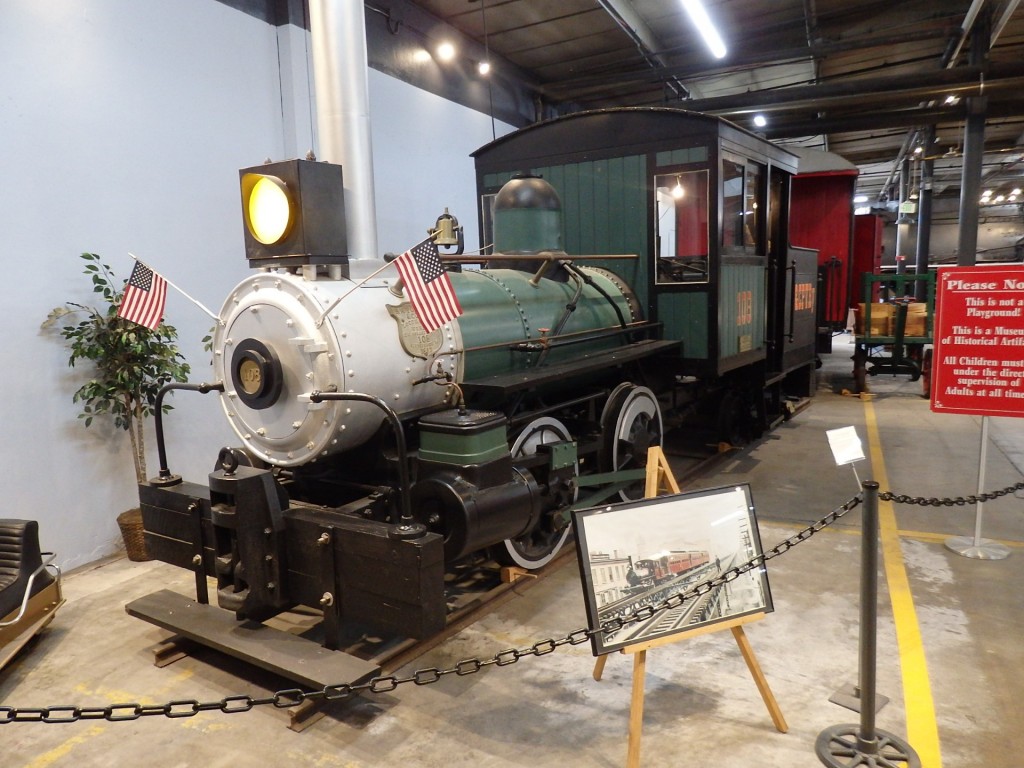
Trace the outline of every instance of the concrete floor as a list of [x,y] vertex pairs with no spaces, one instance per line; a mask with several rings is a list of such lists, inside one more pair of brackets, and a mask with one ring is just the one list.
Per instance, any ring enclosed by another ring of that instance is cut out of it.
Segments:
[[[241,714],[205,713],[182,719],[151,717],[129,722],[85,721],[71,724],[7,723],[0,726],[0,764],[6,768],[64,766],[232,766],[251,761],[309,766],[609,766],[625,766],[632,657],[611,655],[602,682],[594,682],[591,650],[584,644],[481,673],[359,698],[343,705],[301,734],[287,729],[288,713],[266,706]],[[983,535],[1009,544],[1013,554],[1002,561],[976,561],[953,553],[942,544],[949,535],[974,535],[975,507],[882,506],[883,525],[892,520],[879,591],[877,691],[892,700],[877,714],[877,726],[911,742],[927,767],[1017,766],[1024,748],[1020,698],[1024,691],[1024,610],[1018,585],[1024,582],[1024,500],[1011,495],[985,505]],[[838,688],[858,678],[859,510],[768,564],[775,611],[745,630],[790,729],[776,732],[730,633],[719,632],[653,650],[648,654],[642,764],[739,768],[820,765],[813,746],[820,731],[859,717],[827,700]],[[824,431],[854,425],[870,458],[857,466],[860,479],[888,478],[881,489],[914,496],[967,496],[977,491],[980,418],[932,414],[918,384],[900,376],[870,379],[870,400],[841,394],[851,385],[848,338],[839,336],[822,372],[815,403],[756,444],[726,460],[719,472],[690,487],[750,483],[766,549],[851,498],[859,490],[851,468],[834,466]],[[124,613],[124,603],[164,587],[191,594],[188,574],[161,563],[113,559],[65,577],[66,603],[48,629],[0,675],[0,705],[20,707],[71,705],[94,707],[124,702],[213,701],[235,694],[262,696],[292,685],[208,651],[156,669],[150,648],[168,635]],[[571,557],[566,565],[407,667],[405,673],[562,636],[587,624],[577,566]],[[1024,467],[1024,425],[1012,419],[991,419],[985,489],[998,489],[1020,481]],[[869,450],[872,419],[878,427],[874,467]]]

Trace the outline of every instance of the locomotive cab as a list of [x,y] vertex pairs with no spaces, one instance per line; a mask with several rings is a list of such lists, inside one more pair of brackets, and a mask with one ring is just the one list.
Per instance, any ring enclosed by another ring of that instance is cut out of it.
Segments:
[[545,178],[562,196],[567,252],[599,256],[600,262],[581,257],[576,264],[599,264],[632,285],[645,317],[661,326],[661,338],[679,341],[681,352],[669,361],[676,386],[671,400],[677,417],[696,417],[718,440],[738,444],[756,436],[813,394],[816,273],[813,251],[790,247],[788,226],[791,181],[798,168],[797,156],[719,118],[672,109],[626,108],[577,113],[529,127],[500,138],[474,153],[485,243],[490,222],[489,208],[496,191],[517,173],[527,172]]

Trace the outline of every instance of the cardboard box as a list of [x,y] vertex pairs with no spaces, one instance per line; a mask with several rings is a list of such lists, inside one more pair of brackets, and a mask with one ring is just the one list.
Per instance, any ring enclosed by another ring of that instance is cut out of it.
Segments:
[[904,331],[904,337],[923,337],[927,335],[927,304],[924,302],[911,302],[906,305],[906,319]]
[[[892,326],[893,305],[886,303],[871,303],[870,308],[870,326],[866,335],[871,336],[885,336],[890,335]],[[857,307],[855,333],[859,335],[865,335],[865,320],[867,313],[867,306],[862,303]]]

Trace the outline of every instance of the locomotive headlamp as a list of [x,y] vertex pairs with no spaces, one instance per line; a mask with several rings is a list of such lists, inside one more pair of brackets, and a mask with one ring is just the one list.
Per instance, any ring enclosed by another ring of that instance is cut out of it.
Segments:
[[254,174],[243,174],[242,181],[243,197],[247,199],[245,210],[246,225],[254,238],[265,245],[275,244],[290,232],[296,214],[285,183],[274,176]]
[[315,264],[347,264],[347,232],[345,216],[343,179],[341,166],[312,160],[288,160],[240,170],[240,180],[246,253],[251,266],[267,266],[271,260],[274,265],[291,266]]

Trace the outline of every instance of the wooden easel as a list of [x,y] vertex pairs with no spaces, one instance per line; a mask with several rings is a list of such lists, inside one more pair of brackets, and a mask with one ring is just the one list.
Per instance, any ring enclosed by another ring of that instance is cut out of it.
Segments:
[[[703,626],[687,631],[631,645],[621,649],[620,653],[633,654],[633,674],[628,735],[627,768],[639,768],[647,650],[701,635],[730,628],[776,728],[781,733],[788,732],[788,726],[772,693],[743,629],[743,625],[764,618],[765,612],[760,612]],[[651,447],[648,456],[645,494],[649,498],[659,495],[662,489],[678,494],[680,490],[661,448]],[[594,680],[601,681],[608,654],[598,657],[593,674]]]

